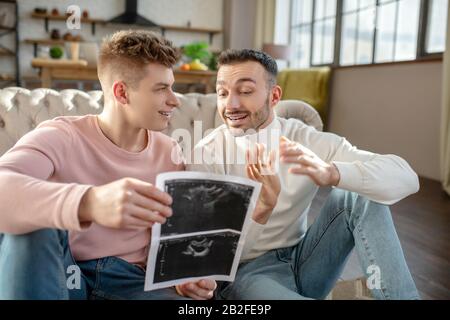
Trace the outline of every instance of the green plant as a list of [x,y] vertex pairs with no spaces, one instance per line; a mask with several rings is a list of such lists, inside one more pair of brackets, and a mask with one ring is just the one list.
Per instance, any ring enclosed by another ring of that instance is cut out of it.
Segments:
[[53,46],[55,47],[51,47],[49,53],[50,57],[55,59],[59,59],[63,56],[64,52],[62,48],[58,46]]
[[183,46],[182,50],[184,55],[192,60],[196,60],[197,59],[203,62],[208,63],[211,57],[211,54],[209,50],[208,51],[209,45],[205,42],[194,42]]
[[208,63],[208,67],[210,70],[217,71],[217,65],[218,53],[212,53],[210,59]]

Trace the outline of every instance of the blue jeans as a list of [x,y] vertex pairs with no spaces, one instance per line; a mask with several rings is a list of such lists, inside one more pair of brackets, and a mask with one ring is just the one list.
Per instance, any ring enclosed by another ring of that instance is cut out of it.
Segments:
[[[67,231],[48,229],[42,229],[31,233],[22,235],[14,235],[4,234],[0,244],[0,299],[138,299],[185,299],[177,294],[173,288],[150,291],[144,291],[145,270],[116,257],[109,257],[86,261],[76,262],[71,254],[68,239]],[[76,268],[81,277],[76,281]]]
[[295,246],[270,251],[255,259],[240,265],[234,283],[221,283],[215,297],[222,299],[324,299],[334,286],[342,271],[353,248],[355,248],[361,265],[368,278],[373,280],[371,292],[376,299],[420,299],[419,295],[406,263],[395,229],[388,206],[373,202],[357,194],[338,189],[333,189],[327,199],[318,217],[310,227],[302,240]]

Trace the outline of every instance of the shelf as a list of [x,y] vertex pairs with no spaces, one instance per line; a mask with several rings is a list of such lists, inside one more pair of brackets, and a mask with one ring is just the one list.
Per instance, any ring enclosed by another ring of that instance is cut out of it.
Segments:
[[217,74],[217,72],[216,71],[208,70],[203,71],[201,70],[188,70],[174,69],[173,72],[177,74],[187,75],[200,76],[216,76]]
[[58,68],[56,67],[65,68],[72,68],[87,67],[88,63],[86,60],[57,59],[47,58],[34,58],[31,62],[32,67],[40,68],[44,67],[51,68]]
[[0,48],[0,56],[15,56],[15,53],[12,51],[8,49],[4,48]]
[[34,57],[37,57],[37,51],[38,45],[44,45],[48,46],[59,45],[63,46],[65,43],[72,42],[78,42],[80,43],[85,41],[72,41],[60,39],[26,39],[25,38],[24,43],[33,45],[33,53]]
[[[64,21],[70,16],[62,15],[42,14],[33,12],[31,15],[33,18],[42,19],[55,20]],[[101,19],[83,18],[82,16],[81,21],[83,23],[106,23],[106,21]]]
[[[69,16],[67,15],[59,15],[45,14],[37,13],[33,12],[31,15],[32,18],[39,19],[43,19],[45,22],[45,28],[46,32],[49,32],[49,22],[50,20],[59,21],[66,21]],[[106,21],[101,19],[83,18],[81,18],[80,21],[82,23],[90,23],[92,27],[92,33],[94,36],[95,32],[95,25],[98,24],[106,24]]]
[[68,42],[85,42],[83,41],[73,41],[61,39],[25,39],[24,42],[28,44],[47,45],[63,45]]
[[[192,27],[176,26],[170,25],[159,25],[158,28],[161,29],[162,35],[164,36],[166,31],[188,32],[199,33],[204,33],[209,34],[209,41],[211,45],[214,34],[221,34],[223,30],[217,29],[204,28]],[[45,28],[46,32],[49,32],[49,24],[48,26],[50,20],[60,21],[64,21],[69,17],[65,15],[57,15],[37,13],[32,12],[31,16],[32,18],[39,19],[43,19],[45,22]],[[82,23],[90,23],[92,26],[92,34],[95,35],[95,25],[98,24],[106,25],[107,24],[112,24],[109,21],[100,19],[85,18],[81,18],[80,21]]]
[[15,31],[15,28],[13,27],[1,26],[0,24],[0,30]]
[[161,30],[162,29],[174,31],[188,32],[207,33],[217,34],[222,33],[222,30],[217,29],[199,28],[188,27],[176,26],[164,25],[160,25]]
[[158,26],[161,28],[162,34],[164,37],[166,31],[190,32],[197,33],[205,33],[209,34],[209,43],[212,44],[213,35],[222,33],[222,30],[216,29],[189,27],[178,26],[164,25],[162,25]]
[[0,74],[0,81],[15,81],[16,79],[13,75],[7,74]]

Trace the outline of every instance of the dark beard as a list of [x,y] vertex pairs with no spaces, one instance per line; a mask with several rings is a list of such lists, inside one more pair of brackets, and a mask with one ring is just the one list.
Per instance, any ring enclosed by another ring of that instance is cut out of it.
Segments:
[[269,104],[270,98],[270,96],[268,96],[265,102],[264,106],[259,112],[255,113],[255,117],[259,123],[254,129],[255,130],[259,130],[260,127],[266,122],[270,115],[271,109]]
[[[270,115],[271,109],[269,103],[270,99],[270,95],[268,95],[263,107],[262,109],[248,116],[252,116],[251,121],[252,125],[255,124],[255,126],[250,128],[244,130],[248,130],[252,129],[256,131],[266,122]],[[225,123],[229,129],[235,130],[239,130],[240,129],[233,128],[228,125],[226,121],[225,122]],[[225,109],[222,115],[225,120],[226,118],[225,113]]]

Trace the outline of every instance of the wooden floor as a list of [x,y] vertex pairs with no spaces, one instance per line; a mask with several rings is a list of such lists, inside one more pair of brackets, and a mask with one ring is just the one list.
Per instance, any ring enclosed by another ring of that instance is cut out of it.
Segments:
[[[393,218],[404,252],[409,267],[418,289],[423,299],[450,299],[450,197],[443,191],[439,182],[421,177],[420,181],[421,187],[419,192],[390,207]],[[316,216],[330,191],[329,188],[321,188],[311,206],[310,224]],[[357,258],[353,253],[344,272],[343,278],[347,279],[356,277],[362,274]]]

